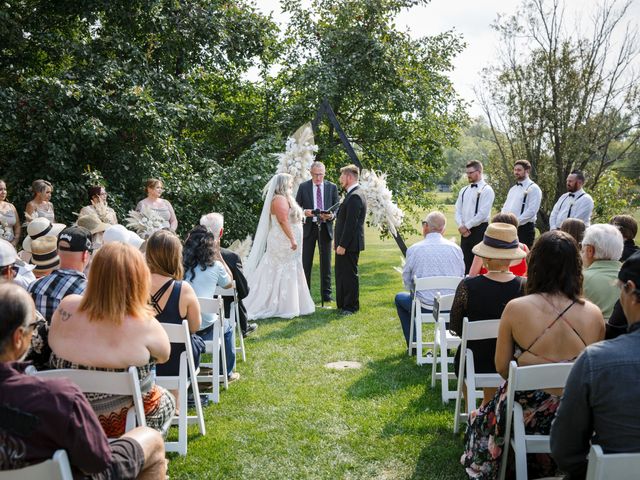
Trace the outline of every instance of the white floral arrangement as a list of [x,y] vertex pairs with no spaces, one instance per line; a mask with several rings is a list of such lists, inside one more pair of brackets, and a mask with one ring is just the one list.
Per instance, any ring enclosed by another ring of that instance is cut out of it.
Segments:
[[247,236],[244,240],[234,240],[228,248],[228,250],[232,251],[240,256],[242,262],[245,263],[251,250],[253,242],[251,234]]
[[13,240],[14,236],[14,234],[13,229],[9,226],[7,222],[3,220],[0,220],[0,238],[9,241]]
[[135,231],[142,238],[146,240],[156,231],[160,230],[169,226],[167,222],[154,210],[147,206],[142,206],[141,211],[131,210],[129,212],[129,216],[125,219],[128,227]]
[[285,153],[276,154],[279,160],[276,173],[289,173],[293,178],[293,195],[295,196],[299,185],[303,182],[311,178],[310,171],[311,165],[315,159],[315,154],[318,149],[314,142],[314,136],[310,121],[302,126],[291,136],[287,140]]
[[360,174],[359,184],[366,198],[370,224],[379,228],[386,228],[395,236],[402,222],[404,216],[403,212],[392,199],[392,193],[388,188],[386,182],[386,174],[363,169]]

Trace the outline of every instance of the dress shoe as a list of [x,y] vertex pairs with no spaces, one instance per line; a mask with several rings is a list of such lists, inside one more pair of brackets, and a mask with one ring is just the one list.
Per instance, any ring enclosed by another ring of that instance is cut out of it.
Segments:
[[346,316],[351,315],[352,315],[356,312],[348,310],[346,310],[342,309],[344,310],[340,310],[340,315]]
[[330,296],[326,296],[324,297],[323,298],[323,302],[333,302],[334,300],[334,298]]
[[245,330],[243,333],[243,338],[246,338],[247,337],[257,330],[258,326],[258,324],[254,323],[249,323],[247,326],[246,332]]

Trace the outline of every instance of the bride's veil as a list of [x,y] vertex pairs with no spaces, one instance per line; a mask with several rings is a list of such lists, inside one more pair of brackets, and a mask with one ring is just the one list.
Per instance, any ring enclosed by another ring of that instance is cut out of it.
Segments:
[[270,216],[271,204],[273,199],[276,183],[274,175],[265,187],[265,192],[263,208],[261,214],[251,250],[244,267],[247,276],[251,275],[257,268],[266,250],[267,239],[270,228]]

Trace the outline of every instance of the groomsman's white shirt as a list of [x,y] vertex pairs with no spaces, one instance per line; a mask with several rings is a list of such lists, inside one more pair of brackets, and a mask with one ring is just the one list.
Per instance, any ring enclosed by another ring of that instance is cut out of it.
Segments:
[[[470,184],[460,190],[455,206],[455,219],[458,226],[463,226],[470,229],[490,220],[491,210],[495,196],[493,189],[482,179],[474,184]],[[476,214],[476,202],[478,206]]]
[[517,183],[509,190],[506,200],[502,209],[502,213],[514,213],[518,219],[519,225],[523,225],[531,222],[535,223],[537,217],[537,213],[540,207],[542,196],[541,188],[528,177],[524,181]]
[[[573,193],[567,192],[560,197],[554,206],[550,215],[550,230],[559,229],[563,221],[568,218],[577,218],[584,222],[586,227],[590,227],[590,220],[594,204],[592,197],[582,189]],[[569,210],[572,213],[569,215]]]

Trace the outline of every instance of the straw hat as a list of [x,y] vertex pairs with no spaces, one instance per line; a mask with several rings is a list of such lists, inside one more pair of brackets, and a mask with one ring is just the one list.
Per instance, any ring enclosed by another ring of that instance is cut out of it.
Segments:
[[483,258],[516,260],[524,258],[527,254],[519,247],[519,243],[516,226],[499,222],[489,224],[485,232],[483,241],[474,246],[472,250],[474,254]]
[[60,232],[66,227],[64,224],[58,223],[53,224],[45,217],[37,217],[28,223],[27,230],[27,235],[22,244],[23,250],[31,253],[33,239],[34,240],[41,237],[48,236],[57,237]]
[[93,234],[104,232],[108,228],[112,225],[102,222],[97,215],[88,214],[90,215],[83,215],[79,216],[76,222],[77,226],[83,227],[90,231],[92,235]]
[[57,268],[60,262],[57,249],[57,237],[51,236],[45,236],[36,239],[31,243],[32,253],[31,264],[35,265],[34,274],[39,273],[47,272]]

